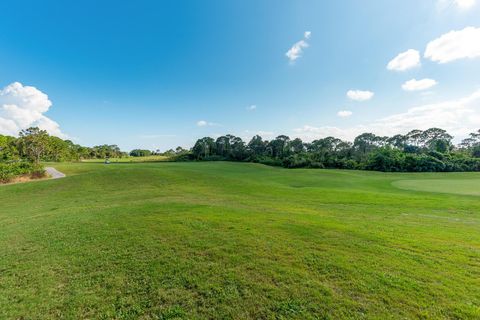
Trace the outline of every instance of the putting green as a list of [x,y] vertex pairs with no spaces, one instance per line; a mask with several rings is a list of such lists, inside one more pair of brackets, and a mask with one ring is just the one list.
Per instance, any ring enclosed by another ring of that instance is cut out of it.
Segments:
[[441,193],[447,193],[465,195],[471,195],[480,196],[480,179],[461,179],[457,180],[451,179],[425,179],[423,180],[403,180],[395,181],[391,184],[396,187],[402,189],[408,190],[421,191]]

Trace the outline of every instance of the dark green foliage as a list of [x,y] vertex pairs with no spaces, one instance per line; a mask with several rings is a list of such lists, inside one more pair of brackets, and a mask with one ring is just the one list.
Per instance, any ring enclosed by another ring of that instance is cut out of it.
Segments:
[[[58,137],[52,136],[45,131],[35,127],[20,131],[18,138],[0,135],[0,162],[11,161],[25,160],[37,163],[41,161],[51,161],[55,162],[68,161],[76,161],[86,159],[122,158],[128,156],[124,151],[123,153],[117,145],[103,145],[91,147],[86,147],[75,144],[69,140],[64,140]],[[151,152],[146,150],[140,150],[144,151]]]
[[152,152],[149,150],[137,149],[135,149],[131,151],[129,155],[135,157],[143,157],[152,155]]
[[19,153],[18,149],[16,145],[16,138],[13,137],[0,135],[0,161],[3,161],[17,159],[19,158]]
[[437,128],[433,128],[426,130],[413,130],[405,135],[396,135],[392,137],[377,136],[372,133],[364,133],[355,138],[353,143],[332,137],[315,140],[310,143],[305,143],[298,138],[291,140],[288,136],[282,135],[270,141],[266,141],[256,134],[246,145],[241,138],[231,135],[221,136],[217,140],[207,137],[198,140],[192,150],[191,157],[195,160],[214,160],[247,161],[288,168],[304,168],[361,169],[389,172],[439,172],[462,171],[480,171],[480,131],[472,134],[456,147],[452,143],[453,137],[444,130]]
[[476,158],[480,158],[480,145],[477,145],[473,147],[472,150],[472,156]]
[[[406,134],[387,137],[378,136],[372,133],[364,133],[355,138],[353,143],[333,137],[328,137],[305,143],[299,138],[291,139],[283,134],[268,142],[256,134],[247,144],[239,137],[232,135],[221,136],[216,139],[205,137],[198,140],[190,151],[179,147],[164,152],[136,149],[129,152],[132,157],[146,157],[152,155],[163,155],[174,161],[190,161],[194,160],[213,161],[246,161],[290,168],[360,169],[393,172],[431,172],[480,171],[480,131],[472,133],[457,146],[452,145],[453,137],[444,130],[436,128],[425,130],[413,130]],[[102,145],[91,147],[85,147],[75,144],[71,141],[52,136],[37,128],[30,128],[21,132],[19,138],[0,136],[0,161],[27,160],[36,163],[43,161],[76,161],[86,159],[122,158],[129,156],[116,145]]]
[[404,171],[405,155],[402,151],[388,147],[386,147],[375,151],[371,153],[368,160],[366,167],[367,169],[388,172],[397,172]]
[[20,131],[18,138],[0,135],[0,183],[8,182],[17,176],[28,175],[32,178],[44,177],[44,170],[40,161],[52,161],[56,162],[67,161],[76,161],[84,159],[98,158],[102,159],[112,157],[120,158],[127,155],[115,145],[108,145],[96,146],[92,148],[85,147],[75,144],[69,140],[64,140],[58,137],[51,136],[45,131],[35,127]]
[[30,175],[31,177],[38,178],[44,176],[44,171],[42,166],[29,162],[22,161],[24,162],[14,162],[0,163],[0,183],[6,183],[10,181],[14,178],[18,176],[26,175]]

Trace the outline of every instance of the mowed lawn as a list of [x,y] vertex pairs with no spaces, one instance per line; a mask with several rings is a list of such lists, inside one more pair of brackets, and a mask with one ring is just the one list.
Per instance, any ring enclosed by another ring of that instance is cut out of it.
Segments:
[[[305,169],[291,170],[251,164],[218,163],[123,163],[107,165],[95,163],[54,164],[57,169],[67,174],[67,178],[0,187],[0,319],[364,319],[480,319],[480,196],[451,193],[461,185],[480,190],[480,173],[420,174],[389,174],[373,172]],[[425,188],[426,181],[442,186],[441,190]],[[449,179],[454,182],[449,190]]]
[[[122,158],[109,158],[109,162],[112,163],[128,163],[149,162],[154,162],[167,161],[170,159],[168,156],[156,155],[150,155],[152,156],[135,157],[131,156]],[[93,163],[104,163],[106,159],[84,159],[86,160],[82,160],[82,162]]]

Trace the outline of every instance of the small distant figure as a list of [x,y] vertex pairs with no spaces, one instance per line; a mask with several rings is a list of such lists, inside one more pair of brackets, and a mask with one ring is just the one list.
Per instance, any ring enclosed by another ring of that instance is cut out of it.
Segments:
[[105,160],[104,164],[105,163],[106,164],[110,164],[110,161],[108,157],[106,157]]

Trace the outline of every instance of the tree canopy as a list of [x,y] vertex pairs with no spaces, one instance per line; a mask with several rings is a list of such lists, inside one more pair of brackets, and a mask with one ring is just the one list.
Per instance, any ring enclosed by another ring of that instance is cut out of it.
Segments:
[[305,143],[299,138],[291,138],[283,134],[271,140],[265,140],[257,134],[247,143],[239,137],[229,134],[217,138],[205,137],[198,139],[190,151],[179,147],[164,152],[141,149],[134,149],[129,154],[122,152],[117,145],[102,145],[87,147],[50,135],[45,131],[35,128],[29,128],[20,132],[18,137],[13,137],[0,135],[0,162],[25,161],[38,165],[42,161],[78,161],[84,159],[120,158],[129,156],[142,157],[157,154],[169,156],[173,160],[181,161],[202,160],[248,161],[290,168],[330,168],[409,172],[462,171],[480,171],[480,130],[472,133],[457,145],[452,144],[453,137],[443,129],[433,128],[426,130],[413,130],[403,135],[399,134],[390,137],[380,136],[367,132],[359,135],[351,142],[330,136]]
[[243,142],[241,138],[231,135],[220,136],[216,139],[209,137],[202,138],[197,141],[191,151],[192,160],[217,160],[258,162],[266,164],[295,168],[302,167],[323,168],[363,169],[370,170],[408,172],[412,171],[480,171],[480,131],[472,133],[457,146],[452,143],[453,137],[444,130],[439,128],[431,128],[427,130],[412,130],[404,135],[398,134],[391,137],[379,136],[367,132],[358,136],[351,142],[332,137],[327,137],[309,142],[304,142],[298,138],[292,139],[285,135],[281,135],[269,141],[256,134],[248,143]]

